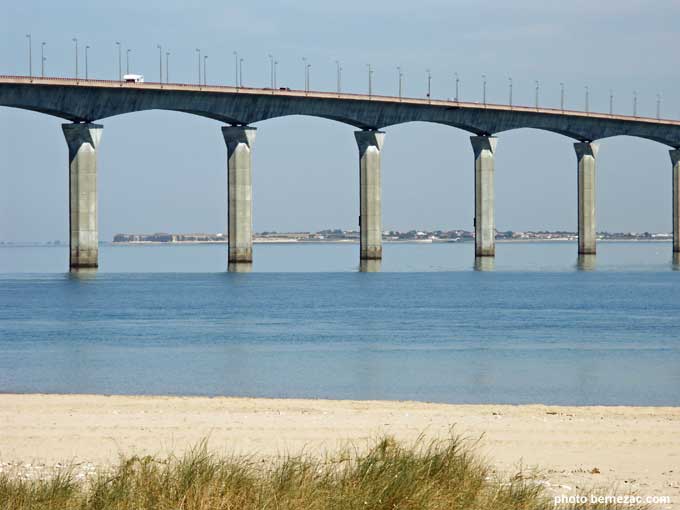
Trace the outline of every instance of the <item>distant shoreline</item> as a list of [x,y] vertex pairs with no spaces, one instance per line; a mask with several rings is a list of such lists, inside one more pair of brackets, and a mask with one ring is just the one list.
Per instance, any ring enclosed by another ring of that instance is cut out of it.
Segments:
[[[228,241],[186,241],[164,242],[145,241],[123,242],[101,241],[99,245],[108,246],[167,246],[190,245],[227,245]],[[292,245],[299,244],[310,245],[359,244],[359,240],[292,240],[280,239],[274,240],[254,239],[253,244],[272,245]],[[577,239],[497,239],[496,244],[503,244],[558,243],[576,243]],[[472,244],[475,240],[456,241],[424,239],[426,240],[383,240],[383,244]],[[59,244],[20,242],[6,242],[0,244],[0,248],[37,247],[50,248],[68,248],[68,243],[64,242]],[[671,237],[664,239],[598,239],[597,243],[672,243]]]

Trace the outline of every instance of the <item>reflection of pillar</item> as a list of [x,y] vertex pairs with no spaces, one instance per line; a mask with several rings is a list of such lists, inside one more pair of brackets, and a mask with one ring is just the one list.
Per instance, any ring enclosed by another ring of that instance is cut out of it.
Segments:
[[360,255],[360,259],[382,259],[381,188],[381,152],[384,141],[385,133],[378,131],[355,131],[355,137],[358,145],[360,158]]
[[97,166],[96,149],[100,142],[103,126],[89,123],[69,123],[61,126],[69,148],[69,214],[70,268],[98,268],[98,223],[97,200]]
[[673,168],[672,169],[672,214],[673,234],[673,253],[680,253],[680,149],[675,149],[670,151]]
[[252,271],[253,264],[249,262],[228,262],[228,272],[241,273],[248,273]]
[[252,262],[252,149],[255,138],[256,129],[248,126],[224,126],[222,130],[228,153],[228,262]]
[[578,168],[578,253],[584,255],[594,255],[596,251],[595,197],[595,181],[596,159],[599,147],[599,144],[588,142],[580,142],[574,144],[577,156]]
[[596,256],[592,254],[579,254],[577,261],[577,269],[580,271],[591,271],[596,269]]
[[489,136],[472,136],[471,141],[475,158],[475,257],[495,256],[495,208],[494,203],[495,199],[494,190],[494,155],[497,144],[497,138]]
[[360,272],[381,272],[381,264],[382,263],[381,259],[360,259]]
[[482,272],[489,271],[495,271],[495,257],[475,257],[474,266],[474,270]]

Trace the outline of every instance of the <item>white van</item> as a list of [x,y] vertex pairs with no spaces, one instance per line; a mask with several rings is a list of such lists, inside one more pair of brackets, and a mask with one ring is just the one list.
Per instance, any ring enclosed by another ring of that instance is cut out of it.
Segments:
[[131,74],[126,74],[123,76],[123,80],[128,83],[144,83],[144,77],[143,75]]

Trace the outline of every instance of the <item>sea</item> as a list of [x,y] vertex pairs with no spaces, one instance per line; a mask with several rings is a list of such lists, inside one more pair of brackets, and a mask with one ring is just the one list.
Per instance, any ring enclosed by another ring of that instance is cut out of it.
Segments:
[[67,246],[0,246],[0,392],[184,395],[422,401],[454,403],[680,406],[680,260],[673,260],[670,242],[600,242],[597,257],[577,258],[575,242],[498,243],[496,259],[475,261],[472,243],[386,243],[382,263],[360,267],[357,244],[255,244],[253,265],[248,272],[227,271],[225,245],[101,245],[99,271],[69,272]]

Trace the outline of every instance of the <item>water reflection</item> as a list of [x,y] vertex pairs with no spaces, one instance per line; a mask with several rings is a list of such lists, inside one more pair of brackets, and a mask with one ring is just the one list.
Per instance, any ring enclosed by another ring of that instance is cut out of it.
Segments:
[[475,257],[474,266],[474,271],[495,271],[495,257]]
[[69,278],[76,280],[91,280],[95,278],[97,274],[98,268],[79,268],[71,267],[69,271]]
[[229,262],[228,265],[228,272],[243,273],[247,273],[252,272],[253,263],[244,262]]
[[359,272],[381,272],[382,259],[361,259],[360,262]]
[[585,255],[579,253],[576,266],[579,271],[592,271],[596,269],[596,255],[591,254]]
[[680,252],[673,252],[672,265],[672,269],[675,271],[680,271]]

